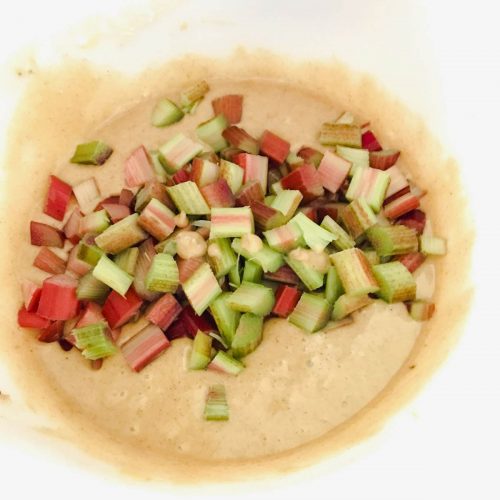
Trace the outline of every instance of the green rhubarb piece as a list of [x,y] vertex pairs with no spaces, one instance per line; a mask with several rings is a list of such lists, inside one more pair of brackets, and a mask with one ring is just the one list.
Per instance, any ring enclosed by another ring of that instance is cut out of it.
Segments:
[[194,370],[201,370],[207,367],[211,360],[212,337],[202,331],[198,330],[195,337],[193,342],[192,349],[189,361],[189,369]]
[[221,159],[220,162],[220,178],[225,179],[231,190],[233,194],[236,194],[242,186],[244,177],[244,172],[243,168],[238,165],[227,160]]
[[324,218],[320,226],[332,233],[334,237],[333,244],[338,250],[343,250],[353,248],[356,244],[354,240],[337,222],[327,215]]
[[182,285],[183,290],[191,305],[197,314],[201,315],[222,292],[218,282],[208,263],[203,263]]
[[181,92],[180,96],[180,100],[182,108],[192,112],[194,106],[198,104],[204,97],[209,90],[209,86],[207,82],[202,80],[192,85]]
[[200,124],[196,129],[197,136],[200,139],[211,147],[216,152],[218,152],[229,145],[222,135],[222,132],[229,126],[227,119],[222,113],[213,118]]
[[275,209],[281,212],[285,217],[286,221],[290,220],[293,216],[298,208],[299,205],[303,198],[302,193],[297,190],[283,190],[277,193],[270,206]]
[[[165,206],[164,203],[166,201],[166,197],[165,186],[157,182],[149,182],[137,192],[135,202],[135,211],[139,212],[143,211],[146,206],[152,201],[154,200],[158,207],[158,203],[163,204],[159,206]],[[173,215],[168,207],[166,207],[170,215],[173,217]]]
[[179,272],[176,262],[172,256],[166,253],[161,253],[154,256],[146,277],[146,286],[149,291],[168,293],[173,293],[177,290],[179,283]]
[[189,215],[204,215],[210,213],[210,208],[203,197],[196,183],[188,181],[176,185],[167,187],[167,191],[179,211],[182,211]]
[[285,253],[305,244],[301,231],[298,225],[297,225],[290,222],[282,226],[263,232],[268,244],[272,249],[282,253]]
[[420,235],[420,251],[426,255],[437,256],[441,256],[446,255],[447,251],[447,244],[446,239],[434,236],[424,235]]
[[373,273],[380,286],[378,294],[382,299],[389,303],[414,300],[416,295],[416,282],[411,272],[399,261],[394,261],[373,266]]
[[254,221],[252,212],[250,207],[237,207],[233,208],[211,208],[211,216],[210,239],[236,237],[237,238],[249,233],[254,233]]
[[370,242],[373,246],[377,254],[382,257],[405,254],[418,251],[418,238],[415,230],[406,226],[397,224],[393,225],[384,226],[377,224],[367,229],[366,234]]
[[110,290],[108,286],[97,279],[93,276],[92,272],[90,272],[80,278],[76,293],[78,300],[87,301],[92,301],[100,303],[104,301],[108,294]]
[[95,212],[89,213],[82,218],[80,222],[80,228],[86,229],[81,232],[89,233],[94,233],[96,234],[101,233],[105,230],[110,226],[110,220],[105,209]]
[[424,321],[428,320],[433,316],[435,309],[435,304],[424,300],[417,300],[410,303],[408,307],[409,313],[412,318],[417,321]]
[[103,322],[98,323],[79,328],[73,329],[72,334],[75,339],[76,347],[81,350],[84,357],[91,360],[95,360],[107,357],[117,352],[117,349],[107,335],[107,325]]
[[231,308],[228,302],[232,294],[229,292],[223,292],[214,300],[210,306],[210,312],[215,321],[216,325],[226,344],[230,346],[234,336],[240,319],[240,313]]
[[314,222],[301,212],[300,212],[289,222],[298,226],[301,231],[306,244],[310,248],[314,251],[318,252],[322,251],[335,239],[334,235]]
[[363,295],[377,292],[379,288],[377,281],[374,276],[369,263],[363,251],[357,248],[352,248],[331,255],[330,257],[339,275],[343,287],[347,294],[352,295]]
[[380,170],[371,168],[359,168],[355,169],[347,191],[345,195],[347,199],[351,201],[357,198],[363,198],[376,214],[379,212],[385,199],[385,195],[391,179],[389,174]]
[[153,126],[158,127],[164,127],[175,123],[179,121],[183,118],[184,114],[182,110],[173,102],[166,98],[159,100],[155,106],[152,113],[151,122]]
[[193,141],[181,133],[179,133],[159,148],[160,157],[159,158],[168,174],[173,174],[179,170],[196,156],[203,151],[203,146],[200,144]]
[[157,253],[165,253],[174,256],[177,254],[177,243],[175,239],[176,233],[174,233],[174,235],[159,243],[155,246],[155,249]]
[[352,164],[349,174],[351,176],[353,176],[356,170],[360,168],[369,168],[369,151],[365,149],[360,149],[338,145],[336,148],[336,153],[341,157],[351,162]]
[[160,158],[161,154],[156,150],[150,150],[149,153],[154,171],[155,171],[156,177],[157,180],[162,183],[166,183],[168,179],[167,173],[162,163]]
[[320,130],[319,141],[322,145],[329,146],[341,145],[356,148],[361,148],[362,144],[360,127],[356,125],[341,123],[323,123]]
[[264,197],[264,202],[266,205],[271,207],[272,206],[272,202],[276,199],[276,195],[269,195]]
[[304,159],[297,154],[297,153],[290,151],[286,159],[286,163],[292,167],[296,166],[300,166],[304,163]]
[[241,283],[241,278],[240,267],[237,258],[237,264],[231,268],[228,274],[229,282],[231,286],[235,288],[239,286]]
[[114,262],[123,270],[129,274],[133,276],[135,273],[135,269],[137,261],[139,254],[139,249],[136,247],[131,247],[121,252],[114,257]]
[[217,278],[227,275],[236,264],[237,260],[237,256],[231,247],[231,243],[229,239],[225,238],[219,238],[214,240],[209,241],[207,253],[208,257],[208,261],[214,271]]
[[253,254],[243,247],[239,238],[235,238],[232,243],[232,247],[236,253],[241,255],[246,259],[254,261],[261,266],[264,272],[275,272],[282,266],[284,262],[282,254],[272,249],[264,241],[262,248]]
[[367,259],[371,266],[375,265],[380,263],[380,257],[374,249],[364,249],[363,251]]
[[263,271],[262,267],[254,261],[250,260],[246,260],[244,267],[242,281],[246,282],[259,283],[262,281]]
[[103,255],[93,270],[92,273],[94,277],[114,290],[121,295],[124,296],[127,292],[133,281],[133,277],[124,271],[113,262],[110,258],[105,255]]
[[108,228],[98,236],[96,237],[95,242],[97,246],[107,253],[116,254],[146,239],[148,235],[138,224],[139,214],[131,214]]
[[94,245],[90,245],[82,241],[78,245],[78,251],[77,255],[78,259],[83,261],[92,266],[96,266],[100,259],[104,255],[104,251]]
[[222,372],[228,374],[237,375],[245,368],[242,362],[233,358],[232,356],[227,353],[223,351],[218,351],[217,353],[208,366],[209,369]]
[[356,239],[363,235],[367,229],[371,227],[377,223],[377,217],[365,200],[361,198],[362,199],[356,199],[344,208],[340,216],[342,222],[354,239]]
[[249,282],[243,282],[232,294],[227,300],[228,305],[235,310],[241,312],[251,312],[257,315],[265,316],[271,313],[275,300],[273,290],[263,285]]
[[318,331],[328,323],[331,312],[331,305],[326,299],[319,295],[307,293],[303,293],[300,298],[296,306],[288,318],[289,322],[302,329],[311,333]]
[[205,404],[204,415],[205,420],[212,421],[227,421],[229,418],[229,407],[227,403],[225,387],[221,384],[220,384],[210,386]]
[[344,294],[344,291],[341,280],[335,267],[330,267],[328,271],[326,276],[325,293],[325,298],[330,304],[334,304],[340,295]]
[[286,262],[298,276],[304,285],[310,290],[315,290],[323,286],[324,280],[324,273],[317,270],[307,263],[301,260],[295,259],[290,256],[285,257]]
[[70,161],[71,163],[89,165],[101,165],[105,163],[114,150],[102,141],[93,141],[88,143],[80,144],[76,147],[74,154]]
[[262,341],[263,317],[252,313],[245,313],[242,314],[234,337],[231,344],[231,349],[234,357],[238,359],[247,355],[254,351]]
[[277,195],[278,194],[284,190],[283,185],[282,187],[281,181],[278,181],[271,184],[270,188],[270,192]]
[[337,321],[341,320],[356,311],[372,303],[374,301],[367,295],[359,295],[355,296],[346,294],[339,296],[334,305],[332,315],[332,319]]

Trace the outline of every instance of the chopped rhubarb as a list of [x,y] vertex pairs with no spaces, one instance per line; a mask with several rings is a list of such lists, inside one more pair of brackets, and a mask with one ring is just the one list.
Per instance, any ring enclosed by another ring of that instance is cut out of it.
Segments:
[[210,421],[225,421],[229,420],[229,408],[226,397],[226,393],[224,385],[220,384],[216,384],[209,387],[203,415],[205,420]]
[[30,230],[31,244],[37,246],[55,247],[62,248],[64,245],[64,234],[59,230],[49,225],[40,222],[32,221],[30,223]]
[[175,123],[179,121],[183,118],[184,114],[182,110],[173,102],[169,99],[165,98],[159,101],[155,106],[152,113],[151,120],[152,125],[156,127],[164,127]]
[[369,151],[364,149],[359,149],[355,147],[340,146],[340,145],[336,147],[336,154],[344,159],[352,163],[350,173],[351,177],[358,168],[365,168],[369,167]]
[[77,244],[80,240],[80,236],[79,232],[80,228],[81,213],[79,208],[75,207],[73,211],[64,225],[63,230],[65,237],[74,244]]
[[220,177],[226,180],[233,194],[237,193],[243,184],[244,172],[243,168],[236,164],[226,160],[221,160],[220,165]]
[[228,123],[224,115],[220,114],[199,125],[196,129],[196,133],[198,138],[210,146],[213,151],[217,152],[229,146],[222,134],[227,127]]
[[362,168],[355,171],[345,196],[350,201],[357,199],[363,198],[375,212],[379,212],[382,206],[388,186],[390,182],[390,176],[386,173],[376,169],[370,168]]
[[191,178],[200,188],[206,185],[211,184],[219,179],[219,174],[220,168],[218,164],[210,161],[199,158],[194,158],[192,165],[191,174]]
[[335,267],[330,267],[327,273],[325,288],[325,298],[330,304],[334,304],[340,296],[344,293],[344,289],[338,273]]
[[131,207],[133,206],[133,201],[135,197],[134,193],[128,189],[122,189],[119,196],[119,203],[126,206],[130,208]]
[[231,344],[232,355],[237,359],[244,357],[254,351],[262,341],[263,317],[258,315],[247,312],[241,315],[237,329]]
[[370,163],[370,167],[381,170],[386,170],[391,167],[395,165],[400,155],[400,151],[392,149],[377,151],[370,151],[369,157]]
[[114,204],[110,203],[103,203],[102,206],[109,216],[113,224],[121,220],[130,215],[130,209],[126,206],[118,203]]
[[254,221],[252,211],[249,207],[242,207],[238,208],[215,208],[211,209],[210,239],[233,237],[239,237],[254,232]]
[[103,165],[113,152],[113,149],[101,141],[93,141],[85,144],[79,144],[76,148],[72,158],[70,159],[71,163],[90,165]]
[[47,247],[42,247],[34,260],[33,265],[38,268],[51,274],[63,274],[66,269],[66,261],[57,255]]
[[318,225],[312,221],[302,213],[298,212],[289,223],[294,224],[301,230],[303,238],[307,246],[316,252],[321,252],[335,239],[335,235],[326,229]]
[[236,194],[235,201],[236,205],[241,207],[248,206],[255,201],[264,201],[264,193],[261,185],[258,180],[251,180],[242,186]]
[[213,331],[215,327],[209,314],[205,313],[199,316],[190,305],[185,305],[178,317],[177,322],[180,322],[187,336],[194,338],[197,332],[200,331],[208,333]]
[[228,354],[222,351],[218,351],[216,355],[209,364],[207,368],[210,370],[233,375],[237,375],[244,369],[244,365],[239,361],[235,359]]
[[85,215],[89,214],[94,211],[98,204],[101,196],[96,180],[93,177],[81,182],[73,187],[73,192],[80,208],[81,212]]
[[42,329],[47,328],[50,324],[50,320],[40,316],[36,313],[27,311],[25,307],[24,307],[18,311],[18,326],[25,328],[31,328]]
[[191,277],[191,276],[201,265],[201,264],[205,262],[205,259],[201,257],[193,257],[186,259],[178,258],[177,263],[179,274],[179,281],[181,284]]
[[300,191],[296,190],[283,190],[278,193],[272,200],[270,206],[275,209],[281,212],[284,216],[286,222],[292,218],[301,202],[303,197]]
[[373,211],[364,198],[360,198],[352,201],[343,211],[341,217],[342,222],[354,239],[358,238],[365,233],[366,230],[377,223],[377,218]]
[[323,286],[325,273],[314,268],[308,261],[304,260],[298,259],[292,253],[284,259],[288,265],[300,279],[303,284],[310,290],[315,290]]
[[172,177],[171,180],[172,181],[174,185],[180,184],[187,181],[191,180],[191,177],[190,172],[187,171],[185,167],[176,172]]
[[235,204],[235,198],[228,184],[225,179],[220,179],[213,183],[200,188],[201,193],[210,207],[233,207]]
[[143,188],[139,190],[136,196],[135,203],[135,211],[138,212],[142,211],[152,199],[156,199],[165,205],[170,206],[170,200],[169,196],[166,191],[165,186],[158,181],[154,180],[149,182],[145,184]]
[[370,242],[373,246],[379,256],[384,257],[410,253],[418,250],[418,240],[415,230],[399,224],[386,226],[376,224],[367,230],[366,234]]
[[237,258],[235,253],[231,247],[231,243],[229,239],[223,238],[219,238],[210,241],[207,249],[208,261],[214,272],[217,278],[224,276],[237,264]]
[[281,179],[280,183],[283,189],[298,190],[302,193],[304,202],[308,202],[324,194],[324,191],[320,175],[314,166],[306,164],[289,173],[289,174]]
[[424,231],[426,223],[426,213],[418,209],[417,209],[409,212],[404,215],[397,220],[397,224],[401,224],[407,227],[415,230],[418,235],[421,235]]
[[150,268],[146,277],[146,285],[147,289],[154,292],[173,293],[176,291],[179,284],[179,273],[176,262],[172,256],[165,253],[154,255]]
[[80,227],[79,229],[80,235],[89,234],[87,233],[97,234],[102,232],[109,227],[110,221],[106,212],[104,209],[95,212],[89,213],[80,219]]
[[397,261],[386,263],[373,266],[373,273],[380,286],[378,294],[383,300],[390,303],[402,301],[410,301],[415,299],[416,291],[416,283],[413,276],[401,262]]
[[103,255],[92,271],[94,277],[117,292],[122,296],[126,294],[133,281],[133,277],[124,271],[105,255]]
[[60,274],[48,278],[43,282],[41,295],[37,311],[38,316],[51,320],[67,320],[75,317],[78,311],[79,303],[76,295],[76,291],[78,284],[77,280],[67,275]]
[[373,303],[373,299],[372,299],[367,295],[356,295],[342,294],[336,301],[333,308],[332,315],[332,319],[335,321],[339,321],[345,318],[349,315],[356,311]]
[[123,356],[131,368],[138,373],[141,370],[155,359],[169,347],[170,343],[161,329],[155,325],[149,325],[142,330],[126,343],[121,348]]
[[408,193],[402,196],[401,196],[387,204],[384,208],[383,212],[385,216],[391,219],[396,219],[409,212],[416,209],[420,206],[420,199],[416,196],[411,193]]
[[202,331],[198,331],[194,339],[190,357],[189,360],[189,369],[194,370],[200,370],[205,369],[211,360],[212,337]]
[[232,242],[231,246],[236,253],[242,255],[244,258],[253,260],[261,266],[265,272],[275,272],[284,264],[283,255],[280,253],[272,249],[265,243],[263,243],[260,249],[256,251],[249,250],[248,247],[242,244],[242,240],[235,238]]
[[188,181],[180,184],[168,187],[167,191],[179,211],[181,211],[189,215],[204,215],[210,213],[210,208],[203,197],[196,183]]
[[[102,323],[105,319],[102,313],[102,309],[99,305],[92,302],[88,302],[81,316],[73,327],[79,328],[98,323]],[[73,328],[70,329],[73,330]]]
[[303,293],[293,311],[288,317],[289,322],[311,333],[313,333],[323,328],[328,322],[331,312],[331,305],[322,296],[309,293]]
[[355,241],[337,222],[327,215],[324,218],[321,224],[321,228],[322,227],[330,232],[334,237],[332,244],[339,250],[344,250],[355,247]]
[[137,221],[140,226],[159,241],[165,240],[175,229],[175,214],[166,206],[157,199],[152,199],[144,209],[139,217]]
[[92,269],[93,265],[90,264],[79,258],[78,253],[79,255],[80,245],[76,245],[76,246],[72,248],[69,254],[66,271],[73,273],[75,276],[79,277],[84,275]]
[[367,150],[371,152],[378,151],[382,150],[382,148],[376,137],[372,131],[368,129],[369,130],[362,130],[362,148]]
[[125,295],[124,297],[113,290],[108,296],[102,309],[102,313],[110,328],[114,329],[122,326],[136,315],[143,303],[142,299],[138,296],[133,287],[131,287]]
[[41,342],[49,343],[58,341],[62,339],[64,326],[64,321],[57,320],[53,322],[47,327],[43,329],[38,335],[37,340]]
[[276,251],[285,253],[291,251],[302,243],[303,243],[302,232],[297,224],[290,223],[268,230],[263,233],[270,247]]
[[236,126],[231,126],[225,129],[222,134],[224,138],[228,141],[230,145],[243,151],[250,154],[257,155],[259,151],[259,145],[258,141],[251,136],[244,130]]
[[271,281],[284,284],[293,285],[300,285],[300,279],[294,271],[287,265],[282,265],[277,271],[273,272],[268,272],[264,274],[264,278]]
[[268,159],[268,157],[246,153],[241,153],[234,159],[237,164],[244,169],[244,184],[252,180],[258,180],[261,185],[263,193],[267,192]]
[[426,258],[425,254],[418,252],[412,252],[407,254],[399,256],[398,259],[408,270],[408,271],[412,273],[416,270],[422,265]]
[[173,174],[179,170],[196,156],[203,151],[203,146],[197,142],[193,141],[181,133],[179,133],[158,149],[161,154],[160,159],[168,173]]
[[268,130],[265,130],[261,138],[260,145],[260,151],[263,155],[267,156],[279,164],[284,163],[289,153],[290,149],[290,143]]
[[323,157],[317,171],[320,177],[322,186],[332,193],[336,193],[343,184],[348,175],[351,168],[351,162],[341,157],[330,151],[327,151]]
[[439,256],[445,255],[447,252],[447,241],[443,238],[438,237],[434,236],[424,235],[420,235],[420,250],[424,255]]
[[229,304],[232,294],[228,292],[223,292],[214,300],[210,306],[210,312],[225,342],[230,345],[235,334],[239,322],[240,314],[239,312],[234,310]]
[[396,194],[402,192],[401,194],[404,194],[409,191],[401,192],[406,189],[409,189],[409,185],[408,181],[406,177],[403,173],[396,165],[392,167],[387,169],[386,172],[390,177],[390,182],[385,195],[386,200]]
[[410,303],[408,307],[410,316],[417,321],[426,321],[432,318],[435,311],[435,304],[430,302],[421,300],[417,300]]
[[361,135],[361,130],[359,126],[351,124],[335,123],[323,123],[320,130],[319,141],[322,145],[331,146],[339,145],[356,148],[361,148],[362,144]]
[[295,307],[301,296],[301,291],[296,288],[285,285],[280,285],[276,293],[276,300],[272,313],[282,318],[288,317]]
[[209,91],[209,87],[208,83],[204,80],[200,80],[193,84],[189,87],[183,90],[180,95],[180,101],[184,112],[192,112],[195,105],[204,98],[205,94]]
[[313,148],[304,146],[298,151],[297,156],[303,159],[305,163],[319,167],[320,164],[323,158],[323,153]]
[[146,284],[146,278],[153,259],[156,254],[155,248],[152,239],[148,239],[139,246],[139,254],[136,265],[134,277],[134,287],[139,296],[145,300],[151,301],[156,299],[160,295],[156,292],[148,291]]
[[235,310],[241,312],[251,312],[260,316],[266,316],[272,311],[275,300],[272,289],[260,284],[247,282],[243,282],[232,294],[228,301],[229,306]]
[[153,304],[146,314],[146,318],[152,323],[158,326],[163,330],[167,330],[181,312],[182,308],[173,295],[169,293],[165,294]]
[[125,182],[128,187],[132,187],[141,186],[150,181],[155,180],[155,172],[152,166],[150,155],[145,147],[141,145],[135,150],[130,155],[125,162],[125,167],[124,172],[125,178]]
[[131,247],[121,252],[115,256],[114,261],[118,266],[130,275],[134,275],[138,257],[139,255],[139,249],[136,247]]
[[72,192],[72,187],[54,175],[50,175],[50,183],[44,210],[43,212],[59,221],[63,220]]
[[21,284],[24,306],[28,312],[32,312],[37,310],[41,294],[42,288],[29,280],[24,279]]
[[269,206],[265,203],[260,201],[252,201],[250,207],[252,211],[255,222],[257,226],[265,230],[269,230],[277,227],[282,225],[286,222],[286,218],[284,216],[280,211]]
[[126,249],[146,239],[148,234],[142,230],[138,223],[139,215],[137,214],[132,214],[111,226],[95,238],[95,242],[99,248],[108,253],[117,254]]
[[223,114],[226,118],[229,124],[233,125],[241,121],[243,101],[243,95],[226,95],[212,100],[212,104],[213,110],[215,115]]
[[82,240],[76,247],[78,249],[77,256],[78,259],[92,267],[94,267],[105,252],[95,245],[95,238],[90,235],[86,235]]
[[185,281],[182,285],[183,290],[191,305],[197,314],[201,315],[222,291],[217,280],[208,263],[204,263],[198,268],[189,279]]

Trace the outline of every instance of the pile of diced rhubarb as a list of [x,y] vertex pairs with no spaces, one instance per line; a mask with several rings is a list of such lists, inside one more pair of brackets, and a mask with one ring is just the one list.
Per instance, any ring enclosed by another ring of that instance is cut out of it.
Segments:
[[[18,315],[19,326],[39,329],[38,340],[58,343],[66,350],[75,347],[98,368],[103,359],[120,351],[133,370],[141,370],[169,347],[170,342],[179,337],[194,338],[189,368],[215,370],[235,375],[245,368],[241,360],[260,345],[265,318],[282,317],[309,333],[350,323],[353,313],[379,299],[389,303],[405,302],[414,320],[430,319],[435,305],[416,299],[416,284],[413,274],[428,256],[445,254],[447,242],[424,232],[427,217],[419,207],[423,192],[411,183],[397,165],[400,151],[382,148],[369,125],[359,126],[350,113],[343,113],[336,121],[320,126],[318,148],[304,146],[293,152],[287,140],[266,129],[258,140],[238,126],[243,113],[243,95],[225,95],[212,101],[214,117],[200,124],[190,136],[178,133],[153,152],[141,145],[130,154],[124,165],[124,187],[117,195],[102,199],[94,177],[73,186],[51,175],[44,212],[59,223],[31,222],[31,244],[41,247],[33,265],[49,274],[42,284],[23,281],[24,304]],[[181,94],[179,105],[168,99],[161,100],[152,111],[152,126],[165,127],[181,120],[186,113],[195,113],[209,86],[201,81]],[[113,149],[99,140],[77,146],[72,163],[104,166]],[[205,418],[225,418],[227,411],[223,386],[211,387]]]

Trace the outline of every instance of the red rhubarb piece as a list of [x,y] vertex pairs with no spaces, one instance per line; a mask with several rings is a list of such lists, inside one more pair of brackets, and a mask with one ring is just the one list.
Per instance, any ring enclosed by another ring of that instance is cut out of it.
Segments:
[[384,208],[384,215],[391,219],[396,219],[409,212],[413,210],[418,208],[420,204],[420,199],[416,196],[411,193],[408,193],[401,196],[387,204]]
[[401,224],[414,229],[420,235],[422,234],[425,228],[426,222],[426,214],[421,210],[417,209],[409,212],[404,215],[397,220],[397,224]]
[[227,95],[217,98],[212,101],[212,105],[214,112],[215,116],[222,114],[226,117],[228,123],[232,125],[240,122],[242,114],[243,96],[241,95]]
[[77,280],[67,275],[60,274],[48,278],[43,282],[41,295],[37,313],[41,317],[52,320],[65,320],[73,318],[78,312],[79,303],[76,295],[76,291],[78,284]]
[[347,177],[351,167],[351,163],[330,151],[326,151],[317,170],[323,187],[332,193],[336,193],[342,185]]
[[371,130],[367,129],[366,130],[362,130],[362,148],[371,151],[378,151],[382,150],[382,148],[376,137]]
[[413,252],[398,257],[398,260],[412,273],[422,265],[426,258],[424,254],[419,252]]
[[264,194],[260,182],[256,180],[252,180],[242,186],[238,192],[237,192],[235,201],[237,206],[249,206],[252,202],[257,201],[264,202]]
[[125,188],[121,190],[119,198],[119,203],[128,207],[131,208],[133,205],[134,200],[135,196],[133,192]]
[[410,187],[406,176],[396,165],[386,170],[386,172],[390,177],[390,181],[389,185],[385,194],[386,199],[397,193],[405,188]]
[[400,151],[391,149],[390,150],[374,151],[370,152],[369,157],[370,167],[381,170],[386,170],[391,167],[395,165],[400,155]]
[[80,245],[76,245],[76,246],[72,248],[69,254],[68,262],[66,268],[67,271],[70,271],[79,277],[84,275],[88,273],[92,269],[91,265],[78,258],[79,246]]
[[82,216],[79,207],[75,207],[75,208],[66,222],[63,228],[64,235],[71,243],[76,244],[80,241],[80,237],[79,233],[80,223]]
[[99,202],[94,211],[98,211],[104,208],[104,204],[119,204],[120,202],[120,196],[118,195],[111,195]]
[[75,325],[75,328],[79,328],[98,323],[103,322],[105,319],[102,312],[102,308],[98,304],[91,302],[87,303],[83,312],[81,316]]
[[[253,154],[257,154],[259,150],[259,145],[257,140],[251,136],[244,130],[236,126],[232,125],[226,129],[222,132],[222,136],[228,141],[230,145],[243,151]],[[236,155],[232,155],[231,161],[234,161]]]
[[158,326],[152,325],[148,325],[122,346],[122,353],[130,367],[136,372],[140,371],[160,354],[169,347],[170,343],[166,336]]
[[173,295],[169,293],[164,295],[153,304],[145,316],[149,321],[158,326],[164,331],[168,328],[181,312],[182,308]]
[[276,293],[276,299],[274,307],[272,312],[278,316],[282,318],[288,317],[295,307],[299,300],[302,293],[296,288],[285,285],[280,285]]
[[303,159],[305,163],[313,165],[318,168],[323,157],[323,153],[311,147],[304,146],[297,152],[297,156]]
[[257,180],[260,182],[263,192],[267,191],[268,160],[268,157],[246,153],[241,153],[234,158],[234,162],[244,169],[244,184],[252,180]]
[[282,265],[277,271],[272,273],[268,272],[264,273],[264,277],[269,280],[285,284],[294,285],[300,285],[300,279],[296,273],[287,265]]
[[112,222],[115,223],[121,220],[130,215],[130,208],[124,205],[117,203],[103,203],[102,205],[103,209],[107,212]]
[[185,169],[184,168],[179,170],[172,176],[172,180],[174,184],[180,184],[187,181],[191,180],[191,176],[189,172]]
[[23,298],[25,308],[29,313],[37,310],[39,301],[41,293],[42,288],[36,284],[26,279],[22,281],[21,286]]
[[24,306],[18,313],[18,326],[26,328],[35,328],[40,329],[47,328],[50,324],[49,320],[40,316],[36,313],[27,311]]
[[267,156],[279,164],[284,163],[290,151],[290,143],[268,130],[265,130],[261,138],[260,151],[263,155]]
[[31,220],[30,224],[30,228],[31,244],[36,246],[40,246],[55,247],[62,248],[64,244],[64,234],[59,230],[49,225]]
[[177,258],[177,263],[179,274],[179,279],[180,283],[182,283],[189,279],[194,272],[205,262],[204,258],[200,257],[194,257],[187,259]]
[[200,188],[201,193],[210,207],[233,207],[235,204],[235,198],[226,180],[222,178],[215,182],[207,185]]
[[411,191],[410,186],[406,186],[406,187],[386,198],[383,203],[384,206],[390,203],[400,197],[408,193]]
[[57,220],[62,221],[64,218],[65,213],[72,194],[72,187],[54,175],[51,175],[48,193],[44,209],[44,213],[52,217]]
[[318,208],[313,206],[308,206],[310,207],[304,207],[300,209],[301,212],[314,222],[317,223],[319,219],[318,218]]
[[53,322],[47,327],[42,330],[37,337],[38,341],[48,343],[55,342],[61,340],[63,336],[64,322],[59,320]]
[[155,180],[155,173],[151,163],[151,160],[148,152],[145,147],[141,145],[129,156],[125,163],[125,181],[128,187],[141,186],[147,182]]
[[108,324],[111,329],[119,328],[129,321],[139,310],[143,303],[143,301],[131,286],[124,297],[113,290],[108,296],[102,308],[102,313]]
[[33,264],[36,267],[42,270],[52,274],[63,274],[66,269],[66,261],[57,255],[47,247],[41,247],[41,248],[36,257]]
[[290,173],[281,179],[281,184],[284,189],[298,190],[302,193],[304,202],[310,201],[324,194],[324,191],[321,179],[315,167],[309,164],[305,164]]
[[283,214],[278,210],[271,207],[260,201],[253,201],[250,205],[255,222],[258,226],[264,229],[271,229],[283,224]]
[[[180,323],[185,331],[184,336],[194,338],[198,330],[205,332],[215,331],[215,327],[208,314],[209,313],[205,313],[201,316],[198,316],[190,305],[186,305],[182,310],[176,323]],[[167,332],[167,335],[170,339],[170,328]]]

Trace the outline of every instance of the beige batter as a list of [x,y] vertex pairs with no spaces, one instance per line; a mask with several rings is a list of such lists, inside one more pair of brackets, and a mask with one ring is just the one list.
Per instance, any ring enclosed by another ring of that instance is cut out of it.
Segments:
[[[127,472],[143,477],[189,480],[195,466],[197,480],[225,480],[292,469],[313,462],[317,457],[373,432],[391,409],[401,404],[443,356],[466,309],[470,293],[466,278],[454,283],[449,269],[467,269],[471,235],[457,183],[455,166],[445,160],[418,120],[366,79],[357,78],[338,65],[288,64],[270,55],[238,53],[231,61],[209,61],[196,58],[175,62],[133,80],[72,63],[51,72],[33,75],[13,126],[8,162],[7,206],[17,214],[15,220],[1,220],[2,237],[10,242],[1,249],[0,259],[2,287],[0,351],[9,362],[35,411],[49,414],[59,425],[59,433]],[[40,214],[50,172],[72,184],[95,175],[103,196],[118,193],[123,184],[123,161],[139,143],[154,149],[182,129],[192,135],[196,125],[212,116],[211,98],[229,93],[245,95],[242,127],[257,138],[265,127],[290,141],[293,149],[305,144],[318,147],[316,136],[321,122],[334,119],[342,110],[350,110],[362,120],[369,119],[383,144],[403,150],[401,164],[429,194],[424,201],[436,233],[448,238],[450,254],[435,266],[427,263],[418,273],[418,295],[428,297],[433,293],[435,272],[437,313],[421,334],[420,324],[410,319],[403,305],[378,302],[355,315],[354,324],[328,332],[307,334],[279,319],[266,324],[262,345],[245,360],[246,368],[237,378],[214,373],[187,371],[186,362],[191,342],[185,339],[175,341],[165,354],[138,374],[132,372],[119,354],[105,361],[102,369],[94,372],[76,350],[65,354],[57,345],[34,342],[33,335],[16,327],[16,313],[21,301],[19,282],[22,277],[42,278],[45,274],[28,268],[38,249],[29,245],[29,219],[55,222]],[[150,113],[159,97],[176,98],[183,84],[204,76],[212,90],[195,114],[170,127],[161,130],[150,126]],[[79,167],[68,163],[75,144],[94,139],[104,140],[116,150],[103,167]],[[229,422],[205,422],[202,415],[207,386],[218,382],[225,383],[231,414]]]

